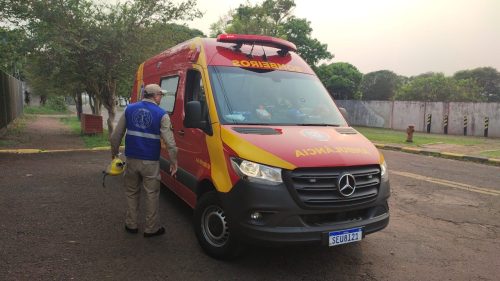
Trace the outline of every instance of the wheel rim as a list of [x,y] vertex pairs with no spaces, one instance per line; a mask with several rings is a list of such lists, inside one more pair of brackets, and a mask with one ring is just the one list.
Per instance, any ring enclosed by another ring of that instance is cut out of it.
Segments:
[[227,242],[229,238],[229,229],[227,223],[226,217],[223,209],[218,206],[213,205],[206,208],[203,213],[202,217],[201,226],[202,232],[204,237],[207,242],[216,247],[220,247],[224,246]]

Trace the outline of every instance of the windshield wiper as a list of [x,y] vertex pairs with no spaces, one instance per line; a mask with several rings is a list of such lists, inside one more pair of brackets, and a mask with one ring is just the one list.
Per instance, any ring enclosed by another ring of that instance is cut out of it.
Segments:
[[296,124],[299,126],[325,126],[338,127],[342,126],[339,124],[335,124],[319,123],[302,123],[300,124]]
[[277,124],[263,123],[238,123],[238,125],[257,125],[266,126],[275,125]]

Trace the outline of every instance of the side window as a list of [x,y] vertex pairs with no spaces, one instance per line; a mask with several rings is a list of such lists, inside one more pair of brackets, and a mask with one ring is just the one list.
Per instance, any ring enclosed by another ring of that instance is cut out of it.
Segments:
[[189,101],[199,101],[201,105],[202,113],[202,119],[208,122],[208,106],[206,100],[205,91],[202,80],[201,73],[195,70],[188,70],[187,75],[185,100],[186,104]]
[[170,76],[172,77],[167,77],[162,79],[160,83],[160,87],[167,92],[165,96],[161,99],[160,107],[168,112],[169,114],[173,112],[173,110],[176,98],[178,84],[179,80],[179,76]]

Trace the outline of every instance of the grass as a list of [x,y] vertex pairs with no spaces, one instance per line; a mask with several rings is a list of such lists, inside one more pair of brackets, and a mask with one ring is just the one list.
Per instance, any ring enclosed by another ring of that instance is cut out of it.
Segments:
[[72,132],[81,136],[83,140],[86,147],[89,148],[110,146],[108,130],[104,130],[103,134],[89,135],[83,135],[81,132],[81,123],[75,115],[71,117],[64,117],[60,120],[65,124],[69,126]]
[[387,129],[362,127],[356,127],[357,130],[374,143],[389,144],[393,144],[409,146],[420,146],[430,144],[441,143],[461,145],[468,146],[482,144],[486,143],[485,138],[450,135],[445,135],[421,133],[414,133],[413,138],[413,143],[406,142],[407,135],[406,132]]
[[500,150],[492,150],[490,151],[483,151],[479,154],[482,156],[490,158],[500,158]]
[[0,147],[5,147],[10,146],[14,144],[14,142],[9,140],[1,140],[0,138]]
[[6,135],[16,135],[20,134],[25,127],[28,122],[33,120],[37,117],[30,115],[22,115],[14,120],[7,128]]
[[59,110],[46,106],[29,106],[24,108],[24,113],[27,114],[47,114],[49,115],[66,114],[70,112],[67,110]]
[[22,115],[14,120],[10,125],[8,125],[6,130],[0,140],[0,147],[6,147],[11,146],[17,143],[17,141],[9,138],[14,137],[14,138],[20,135],[25,127],[26,127],[27,123],[35,119],[36,117],[32,115]]

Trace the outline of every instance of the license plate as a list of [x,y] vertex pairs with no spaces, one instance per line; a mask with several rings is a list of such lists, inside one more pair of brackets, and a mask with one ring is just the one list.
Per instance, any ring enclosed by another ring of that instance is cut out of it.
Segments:
[[339,231],[335,231],[329,232],[329,246],[334,246],[359,241],[362,239],[362,228],[351,228],[353,229],[348,229]]

